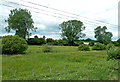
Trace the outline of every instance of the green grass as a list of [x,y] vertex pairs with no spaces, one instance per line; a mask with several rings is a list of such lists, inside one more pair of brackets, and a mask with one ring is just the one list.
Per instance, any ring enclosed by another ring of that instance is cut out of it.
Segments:
[[[45,80],[117,80],[118,72],[118,71],[113,69],[115,68],[113,67],[117,67],[117,65],[115,66],[115,62],[111,60],[112,61],[107,61],[106,58],[107,56],[105,51],[78,51],[78,49],[77,47],[67,46],[53,46],[53,52],[47,53],[43,53],[42,50],[42,46],[38,46],[34,45],[35,46],[29,46],[28,51],[27,49],[26,54],[22,55],[21,54],[17,55],[3,55],[2,58],[2,79],[5,80]],[[35,72],[34,77],[33,74],[33,69]],[[16,77],[14,77],[14,73],[16,72]],[[50,73],[50,69],[51,67],[51,71]]]

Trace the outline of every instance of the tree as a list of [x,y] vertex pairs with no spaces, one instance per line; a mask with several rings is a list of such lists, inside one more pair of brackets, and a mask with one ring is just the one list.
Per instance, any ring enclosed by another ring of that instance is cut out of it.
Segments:
[[36,36],[35,34],[34,38],[38,38],[37,34]]
[[120,37],[117,41],[119,46],[120,46]]
[[107,28],[108,27],[104,26],[103,27],[102,29],[101,26],[98,26],[95,30],[95,37],[97,40],[98,41],[101,43],[107,44],[111,42],[111,37],[113,36],[111,32],[106,32]]
[[17,35],[25,39],[28,35],[28,37],[32,34],[28,32],[31,31],[29,30],[36,31],[37,28],[34,27],[33,24],[34,23],[32,17],[31,19],[32,16],[30,12],[28,10],[24,9],[14,9],[10,11],[11,13],[10,12],[9,17],[6,21],[5,19],[5,22],[8,22],[8,26],[6,27],[5,28],[7,32],[10,32],[11,30],[15,30],[16,32],[15,36],[16,35]]
[[47,37],[43,36],[44,40],[45,40],[45,38]]
[[93,40],[89,38],[88,38],[84,41],[88,41],[89,42]]
[[63,22],[63,23],[59,25],[59,29],[60,28],[62,32],[61,36],[64,38],[66,38],[66,40],[67,40],[69,45],[75,45],[74,41],[79,39],[80,38],[84,37],[85,35],[85,34],[81,32],[84,30],[85,30],[85,26],[82,25],[84,24],[80,21],[76,20],[70,20],[66,22]]

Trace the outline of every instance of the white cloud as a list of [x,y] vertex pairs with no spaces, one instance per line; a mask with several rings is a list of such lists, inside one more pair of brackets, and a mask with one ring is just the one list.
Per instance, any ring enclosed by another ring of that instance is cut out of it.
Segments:
[[36,25],[33,25],[39,29],[43,29],[41,30],[46,29],[46,26],[42,24],[34,24]]

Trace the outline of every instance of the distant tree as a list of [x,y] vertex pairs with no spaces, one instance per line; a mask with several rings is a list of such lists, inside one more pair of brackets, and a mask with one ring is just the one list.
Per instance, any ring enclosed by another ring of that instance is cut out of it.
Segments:
[[37,34],[36,36],[35,34],[34,38],[38,38]]
[[45,38],[47,37],[43,36],[44,40],[45,40]]
[[92,41],[92,39],[88,38],[87,37],[86,41]]
[[120,43],[116,41],[111,42],[116,46],[120,46]]
[[120,37],[117,41],[119,46],[120,46]]
[[85,35],[85,34],[81,32],[84,30],[85,30],[85,26],[82,25],[84,24],[80,21],[76,20],[70,20],[66,22],[63,22],[63,23],[59,25],[59,29],[60,28],[62,32],[61,36],[67,40],[69,45],[75,45],[75,42],[74,41],[79,39],[80,38],[84,37]]
[[53,39],[51,38],[47,38],[46,41],[48,43],[52,43],[53,41]]
[[27,10],[25,9],[20,9],[22,8],[18,9],[14,9],[10,11],[11,13],[10,12],[9,17],[6,21],[5,19],[5,22],[8,22],[8,26],[6,27],[5,28],[7,32],[11,32],[9,31],[14,30],[16,31],[16,34],[14,35],[17,35],[25,39],[28,35],[28,37],[32,34],[28,32],[31,30],[32,31],[36,31],[37,27],[36,29],[33,25],[33,22],[34,24],[31,13]]
[[98,41],[101,43],[107,44],[111,42],[111,37],[113,36],[111,32],[106,32],[107,28],[105,25],[103,28],[100,26],[98,26],[95,30],[95,37],[97,40]]
[[116,41],[119,42],[120,42],[120,38]]

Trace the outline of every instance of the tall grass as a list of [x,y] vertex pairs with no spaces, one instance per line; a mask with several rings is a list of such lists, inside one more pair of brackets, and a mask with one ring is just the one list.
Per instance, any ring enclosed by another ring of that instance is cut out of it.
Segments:
[[[114,64],[115,62],[111,60],[110,61],[106,61],[107,56],[106,51],[80,51],[79,52],[78,47],[68,46],[53,46],[53,52],[47,53],[42,52],[42,46],[29,46],[29,47],[25,55],[11,55],[13,56],[7,55],[3,55],[2,58],[2,79],[5,80],[37,80],[35,79],[42,80],[117,80],[117,70],[114,70]],[[14,75],[16,72],[16,78]],[[33,74],[33,69],[34,71],[34,77]],[[50,69],[51,67],[51,71],[50,73]]]

